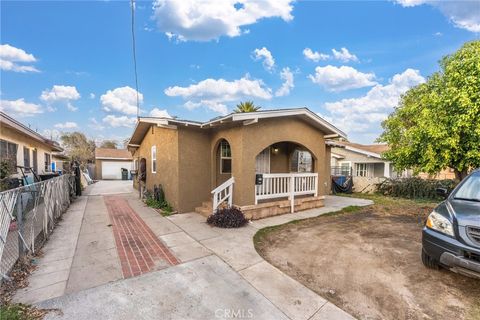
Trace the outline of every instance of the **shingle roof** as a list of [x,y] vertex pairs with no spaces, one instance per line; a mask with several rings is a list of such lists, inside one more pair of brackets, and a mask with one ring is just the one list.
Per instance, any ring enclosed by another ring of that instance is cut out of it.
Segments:
[[97,159],[101,158],[118,159],[132,159],[132,156],[130,152],[126,149],[118,149],[100,148],[96,148],[95,151],[95,158]]

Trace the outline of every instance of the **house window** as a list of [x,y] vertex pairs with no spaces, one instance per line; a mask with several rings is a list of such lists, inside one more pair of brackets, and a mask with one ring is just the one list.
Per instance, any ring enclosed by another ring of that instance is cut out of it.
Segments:
[[37,149],[35,149],[32,151],[33,161],[33,169],[36,174],[38,171],[38,153]]
[[27,147],[23,147],[23,154],[24,162],[23,166],[26,168],[29,168],[30,166],[30,149]]
[[45,155],[45,166],[44,168],[45,172],[50,172],[51,170],[51,155],[47,153],[43,154]]
[[152,146],[151,149],[151,157],[152,169],[152,173],[156,173],[157,168],[156,161],[156,146]]
[[223,140],[220,145],[220,173],[225,174],[231,174],[232,170],[232,164],[231,149],[229,143],[225,140]]
[[356,176],[365,177],[367,177],[368,172],[368,168],[367,163],[357,163],[356,166]]
[[313,161],[311,153],[307,151],[299,150],[295,150],[292,154],[292,156],[290,164],[290,171],[293,172],[312,172],[313,166]]
[[5,140],[0,140],[0,159],[7,162],[10,170],[8,171],[16,172],[17,160],[17,149],[18,145],[7,141]]

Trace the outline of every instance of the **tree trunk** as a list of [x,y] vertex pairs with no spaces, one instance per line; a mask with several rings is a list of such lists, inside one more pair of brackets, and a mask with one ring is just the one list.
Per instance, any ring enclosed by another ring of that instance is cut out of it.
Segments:
[[468,170],[466,169],[461,170],[461,171],[457,169],[454,169],[455,176],[456,180],[460,182],[461,181],[468,175]]

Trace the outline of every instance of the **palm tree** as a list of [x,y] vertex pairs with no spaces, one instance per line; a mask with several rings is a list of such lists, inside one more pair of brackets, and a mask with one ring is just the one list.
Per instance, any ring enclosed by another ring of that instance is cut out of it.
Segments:
[[261,107],[257,106],[252,102],[254,101],[248,101],[244,102],[240,102],[236,107],[234,110],[235,113],[239,113],[252,112],[258,111]]

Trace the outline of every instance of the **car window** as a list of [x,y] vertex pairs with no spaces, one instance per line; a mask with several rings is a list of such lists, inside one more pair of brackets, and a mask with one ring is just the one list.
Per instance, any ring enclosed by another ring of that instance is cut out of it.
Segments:
[[467,179],[460,187],[456,192],[453,198],[460,199],[476,201],[480,201],[480,173],[476,173],[467,178]]

